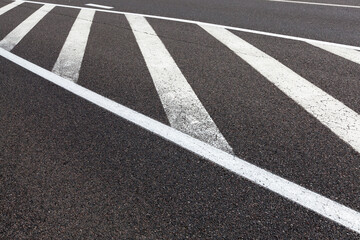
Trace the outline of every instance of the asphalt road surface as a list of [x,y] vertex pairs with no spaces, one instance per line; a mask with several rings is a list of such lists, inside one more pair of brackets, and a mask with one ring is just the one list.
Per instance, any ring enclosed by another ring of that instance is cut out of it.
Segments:
[[49,0],[40,2],[0,0],[0,239],[360,239],[360,114],[360,4],[357,0],[279,1],[257,0],[152,0],[117,1]]

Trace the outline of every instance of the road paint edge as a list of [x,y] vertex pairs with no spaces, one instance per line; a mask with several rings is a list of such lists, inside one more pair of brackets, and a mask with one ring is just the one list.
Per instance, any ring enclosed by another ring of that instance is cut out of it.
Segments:
[[0,41],[0,47],[1,47],[9,51],[11,51],[29,32],[56,6],[44,4],[43,6],[38,9],[29,16],[18,25]]
[[96,4],[88,3],[89,4],[84,4],[87,6],[99,8],[108,9],[113,9],[113,7],[112,6],[108,6]]
[[0,8],[0,16],[4,14],[14,8],[20,5],[23,2],[17,1],[15,1],[10,3],[6,5],[4,5],[4,6]]
[[20,57],[0,48],[0,56],[70,92],[112,113],[177,145],[196,154],[250,181],[282,196],[304,207],[347,228],[360,234],[360,213],[301,186],[289,181],[241,159],[216,148],[146,116],[100,95],[75,83],[65,79]]
[[[304,42],[310,43],[315,43],[340,47],[349,49],[360,50],[360,46],[355,46],[337,43],[311,39],[281,34],[273,33],[262,31],[254,30],[243,28],[233,27],[224,25],[209,23],[198,21],[182,19],[177,18],[167,17],[152,15],[136,13],[127,12],[110,10],[100,9],[96,9],[96,11],[117,14],[142,16],[148,18],[164,20],[200,25],[204,25],[223,28],[230,30],[255,34],[273,37]],[[79,9],[93,9],[95,8],[90,8],[75,6],[67,5],[42,2],[27,0],[15,0],[18,1],[36,4],[45,4],[54,5],[60,7]]]
[[274,2],[292,3],[299,4],[314,5],[323,6],[338,7],[347,8],[351,8],[360,9],[360,6],[355,5],[351,5],[335,4],[328,3],[310,2],[302,1],[284,0],[267,0],[265,1]]
[[232,154],[233,150],[214,122],[210,115],[197,96],[166,47],[147,20],[143,16],[125,15],[129,24],[151,77],[154,85],[170,124],[174,128]]
[[94,16],[96,11],[95,9],[82,9],[79,13],[74,22],[63,45],[61,50],[52,70],[54,73],[72,81],[77,82],[86,49],[87,44],[93,21]]

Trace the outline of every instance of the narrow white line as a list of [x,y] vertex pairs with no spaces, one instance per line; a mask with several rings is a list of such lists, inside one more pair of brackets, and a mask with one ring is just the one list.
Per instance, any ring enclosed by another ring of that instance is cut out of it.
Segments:
[[82,9],[79,13],[74,23],[64,44],[52,71],[57,74],[65,78],[75,82],[78,80],[80,70],[88,39],[89,34],[95,12],[95,9]]
[[314,46],[322,49],[331,53],[339,56],[355,63],[360,64],[360,52],[356,50],[350,49],[345,49],[340,47],[328,45],[326,45],[315,43],[308,43]]
[[131,122],[163,138],[206,159],[242,177],[251,181],[292,201],[356,232],[360,234],[360,213],[303,187],[278,176],[236,157],[188,135],[139,113],[76,84],[61,77],[28,61],[17,56],[0,48],[0,56],[1,56],[59,86],[92,103],[113,113],[118,116]]
[[148,68],[171,126],[177,129],[225,151],[232,152],[232,149],[227,142],[196,95],[162,42],[145,18],[141,16],[126,15]]
[[360,9],[360,6],[355,5],[351,5],[333,4],[326,3],[310,2],[299,1],[281,0],[268,0],[266,1],[277,2],[291,3],[302,4],[312,5],[327,6],[334,7],[351,8]]
[[109,6],[94,4],[90,3],[88,4],[84,4],[87,6],[99,8],[108,9],[113,9],[113,7]]
[[16,2],[13,2],[4,6],[1,8],[0,9],[0,16],[10,10],[16,7],[22,3],[23,2],[18,1],[14,1]]
[[[267,36],[275,37],[292,40],[306,42],[320,43],[322,44],[335,46],[352,49],[356,50],[360,50],[360,46],[355,46],[337,43],[311,39],[305,38],[286,35],[273,33],[242,28],[228,26],[197,21],[182,19],[167,17],[152,15],[141,14],[126,12],[107,10],[98,9],[95,11],[117,14],[124,14],[129,15],[142,16],[148,18],[158,19],[178,22],[194,24],[198,24],[216,27],[224,28],[230,30],[250,33]],[[91,8],[86,8],[68,5],[57,4],[53,4],[53,5],[61,7],[79,9],[89,9]],[[44,4],[44,2],[31,1],[25,0],[25,2],[36,4]],[[50,2],[45,4],[51,4]]]
[[54,8],[54,6],[52,5],[44,5],[39,9],[31,15],[20,24],[11,32],[0,42],[0,47],[5,49],[9,51],[11,51],[26,35],[46,14]]
[[251,45],[226,29],[200,25],[203,29],[216,38],[255,69],[276,86],[283,92],[306,110],[332,131],[339,137],[351,146],[358,152],[360,152],[360,118],[359,114],[349,108],[339,101],[329,95],[275,59]]

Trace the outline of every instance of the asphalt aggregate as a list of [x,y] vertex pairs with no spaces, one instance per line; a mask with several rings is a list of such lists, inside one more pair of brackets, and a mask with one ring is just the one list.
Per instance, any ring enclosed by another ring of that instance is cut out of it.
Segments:
[[[358,234],[200,157],[141,128],[51,83],[0,56],[0,239],[360,239]],[[360,212],[360,154],[234,53],[197,25],[148,18],[149,22],[201,102],[233,150],[235,156]],[[358,46],[359,37],[360,9],[354,9],[269,2],[265,0],[220,1],[216,0],[146,1],[95,1],[90,2],[113,6],[115,11],[125,11],[195,20]],[[130,26],[124,15],[96,12],[92,25],[77,84],[165,124],[170,125],[153,81]],[[357,64],[303,42],[235,31],[231,32],[279,61],[356,112],[360,114],[360,68]],[[78,14],[79,9],[54,7],[10,52],[43,68],[51,71]],[[24,3],[0,16],[0,41],[39,8],[40,4]],[[84,7],[85,1],[48,0],[54,3]],[[346,0],[340,4],[360,5],[355,1]],[[8,4],[8,0],[0,0],[0,8]],[[338,3],[334,0],[315,2]]]

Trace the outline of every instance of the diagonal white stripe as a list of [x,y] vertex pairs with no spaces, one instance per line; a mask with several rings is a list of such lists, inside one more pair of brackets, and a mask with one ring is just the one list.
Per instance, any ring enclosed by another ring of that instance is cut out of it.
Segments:
[[223,150],[232,153],[232,149],[227,142],[208,113],[183,75],[168,51],[145,18],[140,16],[126,15],[151,75],[155,86],[171,126],[177,129]]
[[107,9],[111,9],[114,7],[102,5],[89,3],[88,4],[84,4],[87,6],[99,8]]
[[27,33],[31,31],[34,26],[49,12],[55,7],[52,5],[44,5],[39,9],[31,15],[20,24],[11,32],[0,42],[0,47],[5,49],[6,50],[10,51],[25,37]]
[[287,95],[296,102],[344,141],[354,148],[358,152],[360,152],[360,115],[342,103],[303,78],[287,67],[275,59],[243,40],[239,37],[227,30],[222,28],[198,25],[221,42],[255,69]]
[[67,79],[75,82],[78,80],[79,74],[87,43],[90,30],[94,16],[96,10],[90,9],[82,9],[79,13],[77,18],[74,23],[64,44],[56,62],[53,68],[53,72]]
[[0,9],[0,15],[1,15],[16,7],[22,3],[23,2],[18,1],[14,1],[16,2],[13,2],[4,6],[1,8]]
[[269,172],[245,161],[237,157],[220,150],[210,145],[168,126],[143,115],[72,82],[65,79],[30,62],[0,48],[0,56],[5,58],[51,82],[98,106],[107,110],[122,118],[127,120],[163,138],[206,159],[234,173],[284,197],[292,201],[356,232],[360,234],[360,213],[314,192]]
[[360,52],[356,50],[344,48],[336,46],[326,45],[320,43],[316,43],[308,42],[310,44],[314,46],[322,49],[331,53],[339,56],[355,63],[360,64]]

